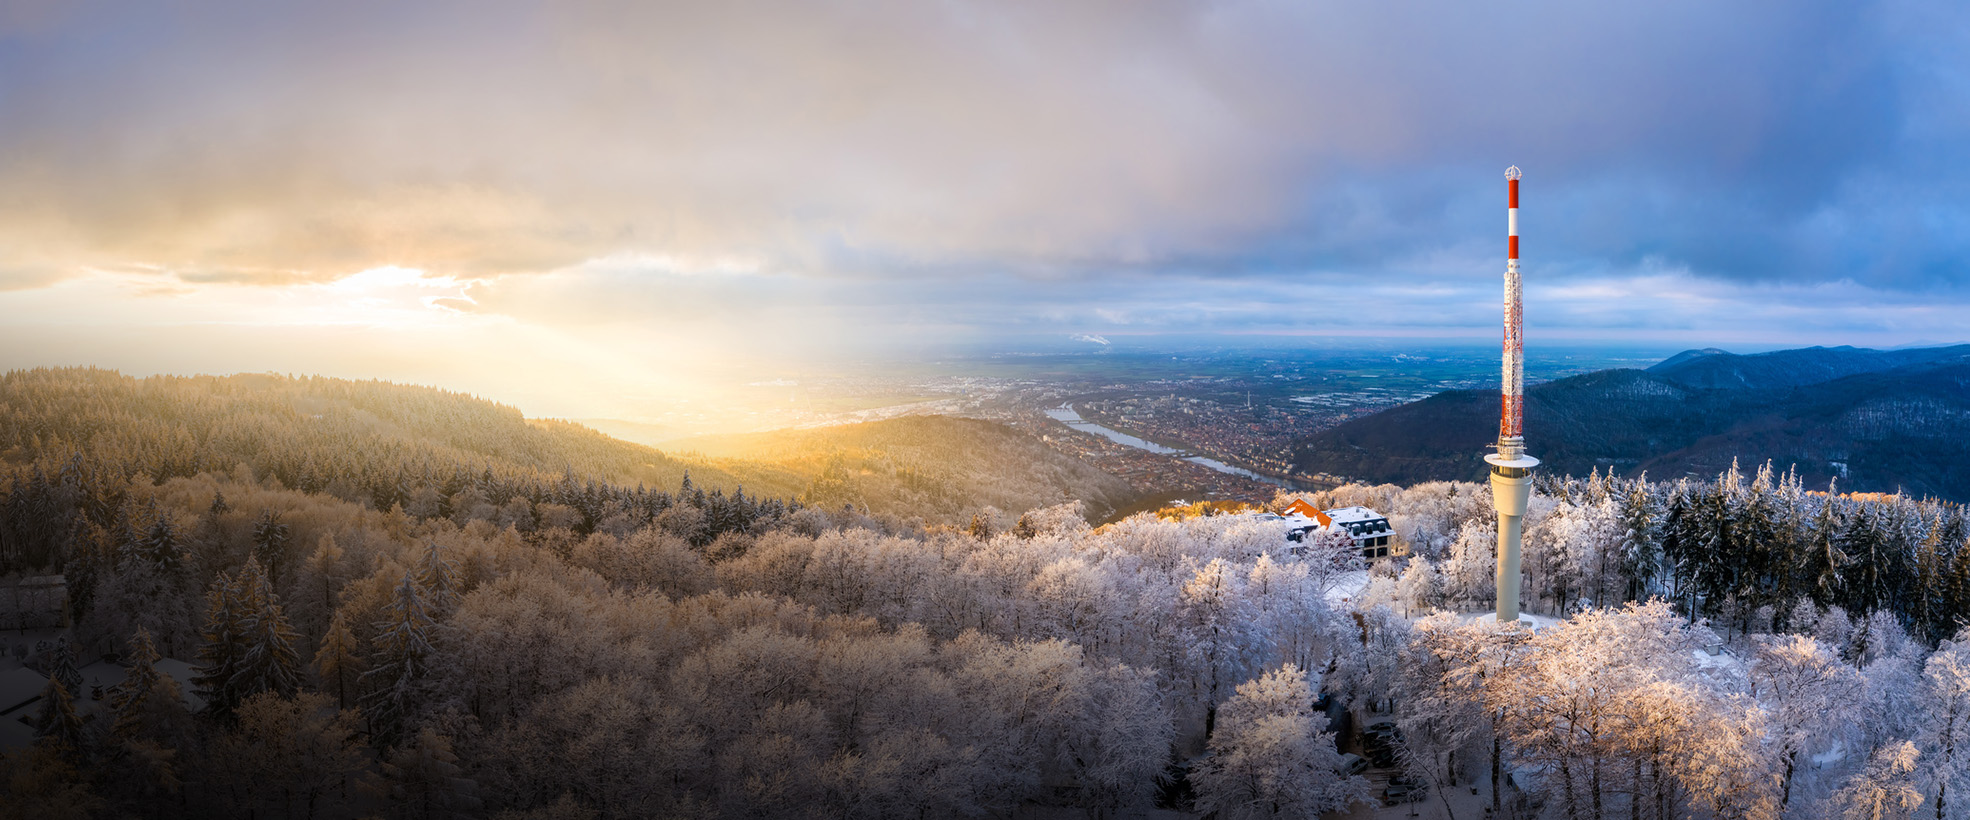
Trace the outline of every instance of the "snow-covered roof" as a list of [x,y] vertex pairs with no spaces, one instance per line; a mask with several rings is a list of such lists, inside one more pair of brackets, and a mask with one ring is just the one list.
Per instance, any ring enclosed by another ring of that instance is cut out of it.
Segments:
[[1358,506],[1344,507],[1323,511],[1337,524],[1346,524],[1385,519],[1383,515],[1369,508]]

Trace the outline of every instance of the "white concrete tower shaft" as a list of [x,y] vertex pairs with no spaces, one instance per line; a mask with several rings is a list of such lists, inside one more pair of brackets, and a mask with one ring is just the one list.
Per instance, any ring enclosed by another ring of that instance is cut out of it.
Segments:
[[1531,470],[1540,462],[1525,454],[1523,431],[1523,367],[1521,274],[1519,258],[1518,216],[1520,169],[1514,166],[1505,171],[1508,182],[1508,258],[1504,282],[1501,414],[1496,452],[1484,458],[1492,466],[1490,479],[1499,520],[1496,569],[1497,616],[1500,621],[1516,622],[1519,618],[1522,524],[1530,494]]

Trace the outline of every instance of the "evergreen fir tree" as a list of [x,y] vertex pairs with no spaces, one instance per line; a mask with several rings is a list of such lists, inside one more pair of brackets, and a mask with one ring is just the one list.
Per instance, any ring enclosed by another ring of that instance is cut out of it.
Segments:
[[1924,537],[1925,522],[1914,501],[1898,493],[1884,505],[1881,595],[1876,607],[1904,615],[1916,609],[1914,597],[1918,590],[1915,561]]
[[184,545],[168,515],[157,510],[153,504],[151,510],[151,523],[149,527],[133,546],[130,555],[137,560],[145,562],[165,577],[180,577],[184,566]]
[[1742,557],[1736,554],[1736,542],[1731,524],[1738,477],[1734,463],[1732,471],[1699,495],[1691,511],[1693,549],[1694,579],[1697,591],[1704,599],[1706,609],[1715,607],[1737,591],[1737,578],[1743,567]]
[[51,677],[43,690],[42,703],[34,722],[35,737],[54,744],[72,758],[78,758],[84,749],[83,722],[76,710],[68,687],[58,678]]
[[1696,551],[1696,539],[1689,484],[1686,479],[1677,482],[1670,490],[1664,516],[1662,544],[1663,555],[1675,588],[1674,593],[1685,604],[1686,614],[1694,617],[1694,602]]
[[431,617],[437,620],[444,620],[454,611],[459,600],[457,573],[456,568],[444,557],[442,549],[436,542],[429,542],[419,562],[416,579],[419,586],[423,588]]
[[1881,530],[1881,512],[1874,503],[1861,502],[1836,537],[1840,551],[1848,561],[1842,576],[1847,594],[1842,604],[1851,612],[1864,615],[1871,613],[1887,599],[1890,567],[1887,555],[1887,540]]
[[281,522],[278,513],[270,509],[264,512],[254,525],[252,556],[265,567],[268,575],[273,578],[279,578],[281,569],[286,565],[289,549],[289,526]]
[[1660,514],[1645,475],[1631,483],[1622,498],[1619,515],[1622,532],[1620,572],[1630,581],[1625,597],[1629,600],[1643,600],[1654,586],[1661,569],[1662,553]]
[[235,581],[240,608],[239,632],[240,650],[234,670],[230,691],[241,701],[256,694],[271,691],[283,697],[291,697],[297,689],[300,661],[294,644],[298,637],[289,624],[270,582],[257,561],[249,560]]
[[83,678],[77,667],[74,648],[65,635],[58,638],[53,651],[54,659],[50,675],[51,679],[60,681],[70,693],[81,691],[84,684]]
[[1970,543],[1960,542],[1949,558],[1949,576],[1945,584],[1947,596],[1944,610],[1938,614],[1940,625],[1948,635],[1970,623]]
[[360,650],[343,614],[339,609],[334,615],[317,652],[314,661],[318,675],[325,686],[332,683],[337,694],[339,708],[346,709],[350,706],[349,695],[354,676],[359,675],[361,661]]
[[388,609],[386,619],[377,624],[378,634],[374,640],[373,666],[361,676],[367,690],[360,702],[378,738],[387,743],[397,738],[427,697],[427,680],[438,653],[433,641],[438,626],[430,617],[423,591],[411,573],[406,572]]
[[155,665],[160,659],[148,630],[140,628],[130,641],[130,654],[124,680],[111,688],[108,693],[108,704],[114,717],[111,733],[117,740],[125,742],[155,739],[170,728],[165,721],[172,711],[181,709],[180,696],[176,681],[158,671]]
[[1750,615],[1758,606],[1780,604],[1773,594],[1778,586],[1777,577],[1788,569],[1779,562],[1783,554],[1774,548],[1779,529],[1776,491],[1771,464],[1767,462],[1759,468],[1749,486],[1740,496],[1729,522],[1731,552],[1740,567],[1733,592],[1743,601],[1743,624],[1748,625]]
[[222,491],[215,491],[214,499],[208,508],[208,517],[215,519],[220,516],[230,512],[232,508],[226,500]]
[[1947,609],[1948,559],[1943,549],[1944,528],[1939,510],[1934,515],[1920,544],[1916,557],[1910,608],[1906,614],[1915,625],[1919,635],[1932,642],[1947,636],[1945,614]]
[[1803,554],[1802,573],[1804,592],[1821,610],[1845,601],[1846,594],[1843,573],[1849,562],[1848,556],[1842,551],[1841,533],[1847,527],[1840,510],[1840,503],[1836,483],[1830,481],[1828,491],[1814,518],[1808,547]]
[[1809,516],[1804,503],[1805,494],[1797,472],[1790,469],[1780,481],[1774,496],[1776,507],[1775,531],[1772,536],[1770,565],[1771,591],[1767,599],[1778,621],[1782,621],[1788,609],[1809,587],[1803,573],[1810,542]]
[[212,583],[207,592],[207,613],[198,656],[199,664],[193,681],[209,712],[220,717],[228,716],[241,699],[233,688],[244,647],[245,636],[243,607],[232,579],[222,572]]

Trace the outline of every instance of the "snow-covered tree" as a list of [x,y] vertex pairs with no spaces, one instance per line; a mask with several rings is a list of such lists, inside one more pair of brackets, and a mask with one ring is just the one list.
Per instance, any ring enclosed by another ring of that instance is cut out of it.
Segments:
[[198,655],[199,662],[193,682],[210,712],[223,716],[229,714],[241,699],[233,687],[245,648],[244,620],[247,616],[246,607],[229,575],[220,574],[212,583],[208,591],[205,623]]
[[1496,591],[1496,557],[1497,535],[1495,520],[1471,520],[1462,524],[1441,568],[1446,599],[1452,607],[1460,609],[1484,608],[1495,605]]
[[71,759],[78,759],[84,751],[83,721],[76,709],[68,688],[59,677],[50,677],[42,692],[40,705],[33,722],[35,736],[42,741],[55,746]]
[[1969,634],[1960,634],[1956,640],[1943,641],[1936,652],[1930,656],[1924,669],[1920,698],[1923,729],[1917,737],[1929,777],[1935,791],[1936,818],[1943,819],[1956,791],[1970,779],[1970,649]]
[[236,628],[240,645],[229,689],[233,696],[242,699],[264,692],[273,692],[283,697],[291,697],[298,688],[301,661],[295,646],[298,636],[289,624],[283,607],[270,581],[256,560],[248,560],[234,581],[242,615]]
[[1661,533],[1662,511],[1644,476],[1629,483],[1626,492],[1621,495],[1617,515],[1619,570],[1629,585],[1625,593],[1627,600],[1645,600],[1652,591],[1658,590],[1662,558]]
[[1340,759],[1324,716],[1312,709],[1312,688],[1305,673],[1289,664],[1239,686],[1235,695],[1222,708],[1219,729],[1210,742],[1211,753],[1192,774],[1200,810],[1231,818],[1258,817],[1309,817],[1370,800],[1366,780],[1340,772]]
[[411,573],[406,572],[387,610],[386,618],[377,623],[370,669],[361,675],[367,689],[360,702],[377,735],[387,740],[395,739],[429,698],[432,672],[439,658],[435,639],[438,627],[429,614],[423,590]]
[[1836,816],[1842,820],[1907,820],[1923,800],[1923,795],[1916,782],[1920,754],[1915,745],[1906,741],[1899,741],[1883,747],[1874,753],[1863,770],[1851,777],[1833,797]]
[[113,715],[111,736],[120,742],[147,741],[169,744],[189,728],[177,681],[156,668],[159,657],[148,633],[140,629],[131,639],[124,679],[108,691],[108,704]]
[[435,542],[429,542],[420,559],[417,570],[416,581],[423,590],[430,617],[436,620],[446,619],[456,608],[460,595],[457,569],[444,554],[442,547]]
[[290,528],[282,522],[277,511],[269,509],[255,522],[252,535],[252,557],[264,567],[270,576],[279,578],[288,561]]
[[1426,612],[1441,602],[1441,582],[1433,564],[1426,558],[1414,557],[1401,576],[1398,587],[1398,596],[1403,605],[1406,616],[1414,612]]
[[1155,778],[1163,766],[1175,732],[1151,673],[1116,664],[1089,670],[1089,708],[1064,739],[1063,757],[1070,763],[1068,768],[1087,792],[1092,807],[1121,810],[1143,809],[1152,805]]
[[317,676],[324,686],[332,686],[337,696],[339,708],[349,709],[351,688],[362,672],[362,655],[359,644],[350,629],[343,612],[338,610],[333,617],[314,658]]
[[1803,636],[1768,637],[1759,640],[1750,672],[1757,696],[1770,712],[1780,766],[1781,807],[1790,803],[1792,782],[1801,754],[1812,755],[1824,750],[1849,723],[1842,718],[1848,706],[1859,701],[1864,689],[1859,675],[1822,642]]
[[1240,580],[1223,559],[1212,559],[1209,563],[1197,569],[1192,578],[1183,585],[1176,612],[1198,695],[1205,705],[1206,736],[1214,731],[1217,709],[1225,690],[1242,676],[1251,653],[1251,625],[1243,606]]

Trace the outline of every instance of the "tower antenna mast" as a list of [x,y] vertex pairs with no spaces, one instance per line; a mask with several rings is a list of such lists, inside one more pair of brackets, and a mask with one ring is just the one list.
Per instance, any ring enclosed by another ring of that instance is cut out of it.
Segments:
[[1518,622],[1521,567],[1522,524],[1529,500],[1532,468],[1540,461],[1526,454],[1523,433],[1523,358],[1521,273],[1519,257],[1518,212],[1521,170],[1513,165],[1504,173],[1508,182],[1508,257],[1504,280],[1503,337],[1500,426],[1496,452],[1484,458],[1491,466],[1490,481],[1499,522],[1496,569],[1497,617],[1502,622]]

